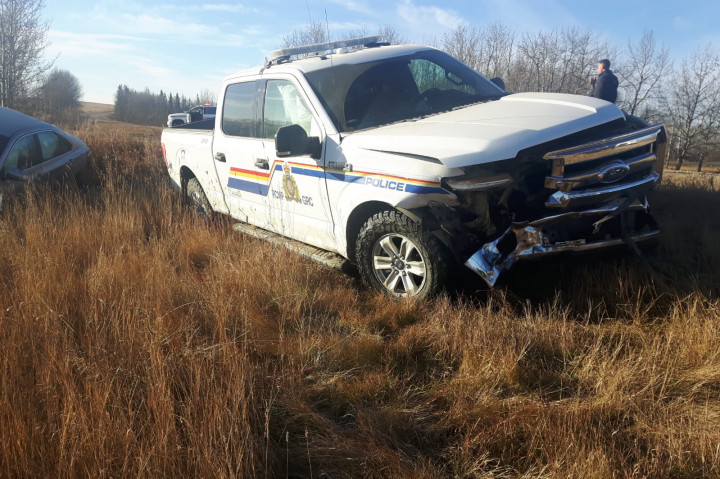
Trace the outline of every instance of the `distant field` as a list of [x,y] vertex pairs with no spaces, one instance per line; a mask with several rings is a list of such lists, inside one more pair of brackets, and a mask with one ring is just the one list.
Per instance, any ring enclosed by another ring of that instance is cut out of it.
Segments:
[[106,104],[87,102],[81,102],[81,110],[88,118],[98,120],[113,120],[112,116],[114,112],[114,105],[110,104]]
[[587,257],[573,256],[517,266],[493,291],[476,281],[429,301],[395,301],[361,288],[356,277],[323,268],[277,246],[234,233],[228,220],[206,224],[186,209],[168,183],[159,147],[160,128],[91,121],[73,132],[93,149],[93,172],[84,188],[38,188],[18,199],[5,201],[0,219],[0,445],[0,477],[495,478],[720,478],[720,194],[717,176],[668,172],[650,200],[664,233],[657,249],[639,258],[623,251]]

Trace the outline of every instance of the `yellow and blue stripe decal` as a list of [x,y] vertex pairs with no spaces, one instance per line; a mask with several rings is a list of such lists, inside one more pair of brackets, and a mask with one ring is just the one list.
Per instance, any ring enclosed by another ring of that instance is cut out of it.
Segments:
[[[349,183],[356,183],[370,187],[419,194],[451,194],[439,186],[441,182],[409,178],[391,175],[360,171],[346,172],[338,170],[325,169],[316,165],[311,165],[294,162],[289,162],[291,174],[295,175],[321,178],[325,177],[329,181],[337,181]],[[227,186],[234,189],[265,196],[267,195],[272,178],[275,173],[283,174],[283,162],[276,160],[267,172],[262,172],[231,167]]]

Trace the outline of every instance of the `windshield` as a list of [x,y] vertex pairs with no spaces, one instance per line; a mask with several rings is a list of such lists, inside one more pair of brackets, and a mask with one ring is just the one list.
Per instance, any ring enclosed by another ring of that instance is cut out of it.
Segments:
[[478,102],[499,98],[505,94],[500,88],[478,73],[449,55],[436,50],[428,50],[409,55],[360,64],[347,64],[307,73],[306,77],[335,123],[339,131],[353,131],[441,112]]

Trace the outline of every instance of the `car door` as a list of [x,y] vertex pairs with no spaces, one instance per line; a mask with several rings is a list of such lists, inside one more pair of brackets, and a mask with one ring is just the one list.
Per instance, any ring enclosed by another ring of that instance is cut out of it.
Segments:
[[221,183],[230,215],[237,219],[266,228],[272,228],[272,222],[265,212],[267,190],[267,181],[270,175],[270,167],[264,151],[263,142],[259,137],[258,100],[258,83],[253,78],[229,84],[225,90],[220,123],[216,122],[216,128],[213,141],[213,160]]
[[189,122],[194,122],[199,121],[203,119],[203,107],[201,106],[191,108],[188,112],[190,118]]
[[72,143],[55,131],[43,131],[36,133],[29,133],[18,138],[11,146],[2,165],[2,175],[8,182],[17,183],[16,188],[24,181],[31,180],[35,181],[62,180],[72,174],[72,166],[79,153],[73,150]]
[[298,124],[304,129],[307,135],[317,137],[322,142],[325,134],[302,89],[288,77],[266,80],[263,97],[262,134],[265,155],[270,166],[270,176],[268,180],[269,193],[266,197],[266,210],[272,219],[276,231],[295,239],[324,248],[334,247],[333,225],[326,188],[323,156],[316,159],[309,155],[281,158],[277,156],[274,138],[279,128],[293,124]]
[[56,179],[60,180],[70,176],[75,169],[74,165],[80,155],[85,154],[82,152],[74,151],[72,143],[60,134],[54,131],[42,131],[37,133],[37,140],[40,150],[41,162],[36,168],[32,168],[29,173],[40,176],[47,175],[48,178]]

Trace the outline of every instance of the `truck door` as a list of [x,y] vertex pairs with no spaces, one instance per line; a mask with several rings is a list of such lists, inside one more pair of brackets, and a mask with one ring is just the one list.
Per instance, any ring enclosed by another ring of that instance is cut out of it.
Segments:
[[269,166],[262,140],[259,136],[258,105],[258,90],[260,83],[254,80],[229,84],[224,93],[223,106],[220,120],[216,122],[216,126],[213,143],[213,153],[214,161],[223,190],[230,215],[236,219],[267,228],[271,222],[265,215],[267,187],[263,188],[257,178],[267,178],[269,174]]
[[276,230],[286,236],[327,249],[332,249],[335,245],[332,220],[325,179],[324,155],[319,159],[314,159],[308,155],[284,158],[279,158],[276,153],[274,138],[279,128],[287,125],[298,124],[306,131],[307,135],[319,137],[322,143],[324,137],[324,133],[302,90],[294,83],[288,79],[267,79],[263,98],[262,133],[265,154],[270,165],[270,176],[267,180],[268,194],[266,198],[267,204],[267,212],[271,215]]

